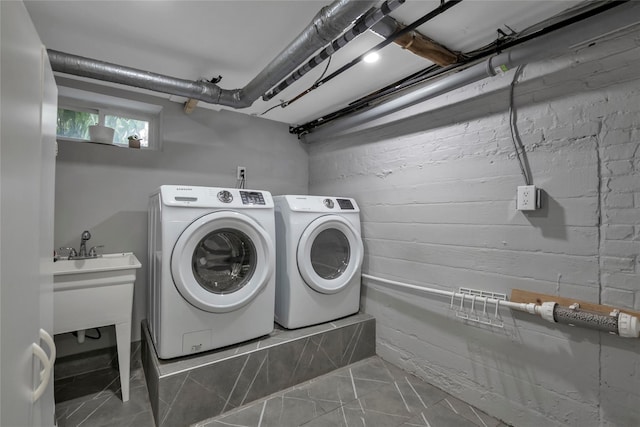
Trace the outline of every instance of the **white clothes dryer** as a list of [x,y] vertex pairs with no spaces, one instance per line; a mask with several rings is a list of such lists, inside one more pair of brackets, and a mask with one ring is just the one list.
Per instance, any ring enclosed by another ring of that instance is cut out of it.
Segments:
[[273,330],[275,286],[275,239],[274,206],[271,194],[265,191],[187,186],[164,185],[151,195],[149,207],[149,248],[150,282],[148,300],[149,329],[159,358],[166,359],[223,347],[269,334]]
[[363,251],[359,211],[355,200],[348,198],[313,196],[286,195],[274,197],[276,221],[276,246],[277,250],[275,319],[281,326],[290,329],[326,322],[358,312],[359,308]]

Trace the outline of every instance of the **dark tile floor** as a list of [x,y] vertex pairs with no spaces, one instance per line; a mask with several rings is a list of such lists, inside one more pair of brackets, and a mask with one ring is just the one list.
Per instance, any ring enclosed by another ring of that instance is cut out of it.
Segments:
[[[495,419],[377,357],[372,357],[256,401],[215,418],[197,423],[196,427],[292,427],[296,426],[319,427],[361,426],[374,427],[412,426],[435,427],[505,427],[506,425]],[[56,416],[59,427],[153,427],[154,423],[142,368],[140,362],[138,345],[134,350],[131,378],[131,396],[128,402],[122,403],[117,369],[111,367],[55,380]]]
[[[140,343],[132,344],[132,355],[130,385],[130,401],[123,403],[121,397],[119,374],[117,369],[115,349],[109,353],[99,352],[97,356],[80,359],[62,360],[61,363],[56,362],[55,371],[54,392],[56,404],[56,420],[58,427],[155,427],[148,396],[146,384],[140,358]],[[76,375],[71,375],[72,372],[84,372]]]
[[377,357],[373,357],[340,369],[323,376],[272,395],[209,420],[198,423],[196,427],[291,427],[295,426],[316,427],[406,427],[413,426],[436,427],[507,427],[504,423],[428,384]]

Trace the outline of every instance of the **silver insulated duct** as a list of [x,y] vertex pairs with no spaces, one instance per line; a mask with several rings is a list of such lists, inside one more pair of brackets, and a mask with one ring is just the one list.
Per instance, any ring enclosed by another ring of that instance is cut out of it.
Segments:
[[299,68],[270,92],[263,96],[263,100],[268,101],[281,92],[325,60],[331,56],[337,51],[346,45],[356,37],[370,28],[391,12],[403,4],[406,0],[387,0],[377,9],[373,9],[364,15],[355,23],[353,27],[308,61],[306,64]]
[[347,29],[356,20],[378,2],[377,0],[337,0],[321,10],[295,40],[288,45],[282,52],[243,88],[237,89],[223,89],[215,84],[204,81],[192,81],[173,77],[52,50],[47,50],[53,71],[146,89],[150,90],[199,100],[205,102],[237,108],[249,107],[256,100],[295,70],[310,56],[319,49],[325,46]]

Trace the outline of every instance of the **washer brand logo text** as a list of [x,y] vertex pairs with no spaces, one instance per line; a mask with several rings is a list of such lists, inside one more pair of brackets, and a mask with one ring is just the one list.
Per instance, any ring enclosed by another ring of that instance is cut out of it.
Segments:
[[176,190],[179,191],[192,191],[192,188],[181,187],[177,187]]

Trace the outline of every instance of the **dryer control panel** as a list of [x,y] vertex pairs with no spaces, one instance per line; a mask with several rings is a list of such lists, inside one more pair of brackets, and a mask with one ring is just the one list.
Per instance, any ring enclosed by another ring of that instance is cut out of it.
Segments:
[[323,213],[332,212],[336,213],[340,212],[344,214],[352,212],[359,212],[358,206],[353,198],[352,198],[317,196],[297,195],[288,195],[284,196],[277,196],[278,199],[287,204],[291,211],[306,212],[314,212]]

